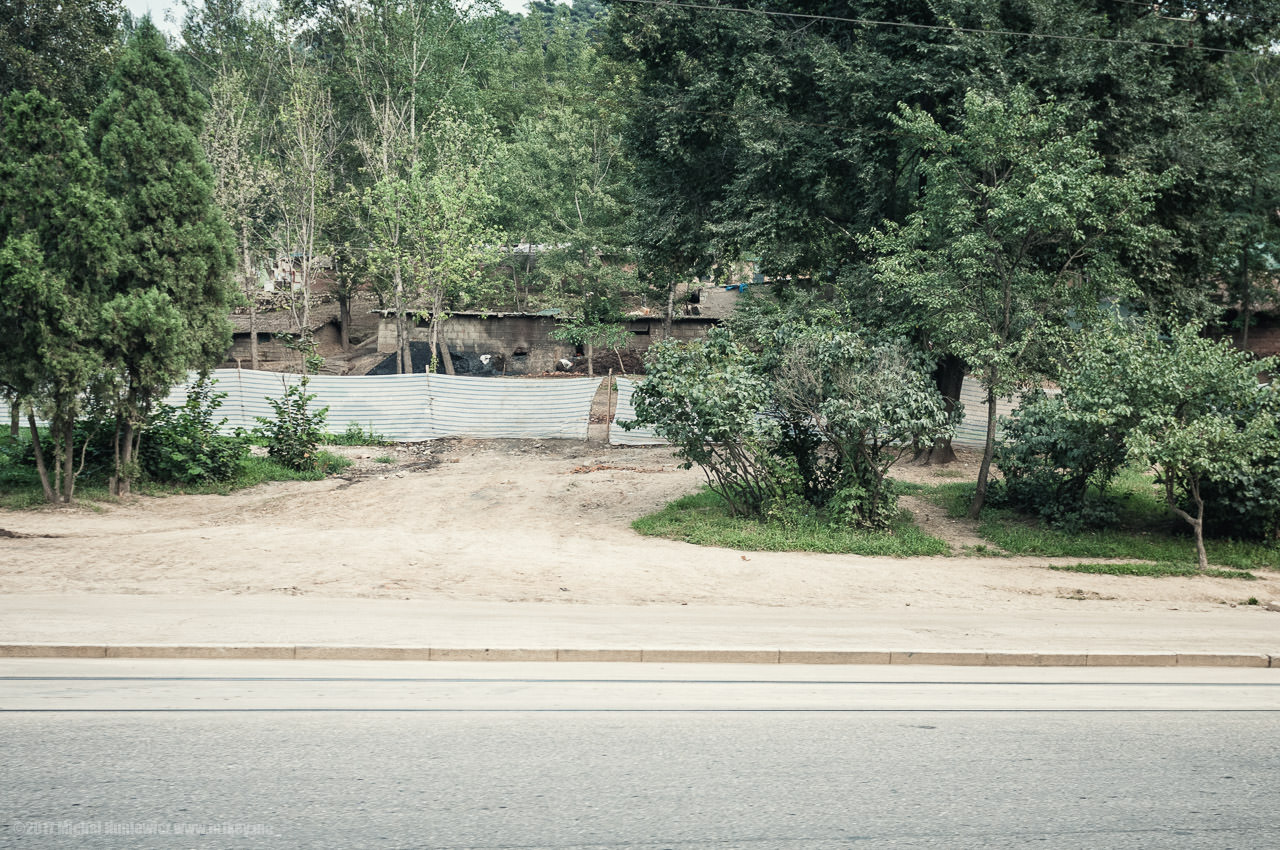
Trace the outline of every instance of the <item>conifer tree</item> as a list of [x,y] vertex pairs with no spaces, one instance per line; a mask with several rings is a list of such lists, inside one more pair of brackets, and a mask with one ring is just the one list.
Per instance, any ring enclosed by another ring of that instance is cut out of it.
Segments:
[[121,205],[123,266],[104,309],[103,351],[113,380],[111,394],[117,417],[115,493],[128,494],[139,439],[138,430],[153,406],[190,370],[211,367],[225,354],[230,341],[227,315],[232,298],[233,238],[212,198],[212,174],[199,143],[204,100],[192,90],[184,64],[168,50],[162,34],[146,19],[134,33],[113,74],[106,99],[91,118],[90,138],[107,173],[106,189]]
[[13,399],[21,398],[41,412],[50,422],[56,463],[51,471],[31,413],[29,417],[37,464],[46,500],[70,502],[74,496],[73,428],[87,389],[102,366],[96,343],[98,312],[117,262],[115,206],[103,194],[101,169],[88,149],[79,126],[58,103],[34,91],[11,94],[0,103],[0,386]]

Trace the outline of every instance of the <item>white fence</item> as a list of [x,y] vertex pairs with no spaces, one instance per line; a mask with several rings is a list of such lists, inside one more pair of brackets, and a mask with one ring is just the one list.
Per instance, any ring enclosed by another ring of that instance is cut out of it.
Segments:
[[[311,376],[306,392],[315,396],[310,409],[328,407],[327,430],[341,433],[351,422],[391,440],[414,441],[453,436],[529,439],[562,438],[586,440],[591,404],[601,379],[576,378],[541,380],[416,374],[383,376]],[[274,416],[266,397],[282,398],[286,386],[296,384],[301,376],[248,370],[218,370],[212,373],[217,391],[227,394],[217,415],[227,418],[224,429],[257,427],[257,418]],[[178,406],[186,400],[186,384],[175,388],[165,402]]]

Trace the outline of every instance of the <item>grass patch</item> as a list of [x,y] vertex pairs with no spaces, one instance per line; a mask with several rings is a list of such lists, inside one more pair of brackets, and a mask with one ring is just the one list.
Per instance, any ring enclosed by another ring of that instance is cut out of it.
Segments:
[[[1051,557],[1129,559],[1167,566],[1194,567],[1196,561],[1194,540],[1187,525],[1171,513],[1155,489],[1151,477],[1139,471],[1125,470],[1113,483],[1111,491],[1116,498],[1118,521],[1115,527],[1073,532],[1047,527],[1038,519],[1003,508],[984,508],[977,529],[979,535],[1010,554],[1033,555]],[[1239,571],[1280,568],[1280,547],[1265,542],[1209,539],[1204,542],[1210,563]],[[942,507],[953,517],[965,516],[975,487],[974,483],[947,483],[929,488],[925,497]]]
[[337,434],[326,434],[322,439],[323,444],[339,446],[385,446],[391,444],[384,437],[376,433],[371,426],[366,430],[357,422],[350,422],[343,433]]
[[[160,497],[174,495],[225,495],[234,491],[273,481],[310,481],[321,480],[352,465],[352,460],[321,450],[317,455],[318,466],[315,470],[300,472],[285,467],[270,458],[252,455],[244,459],[235,478],[228,482],[183,485],[163,483],[140,479],[135,481],[133,489],[136,494]],[[11,464],[0,464],[0,508],[12,510],[29,510],[47,506],[36,470],[32,468]],[[87,480],[76,484],[76,502],[91,507],[97,502],[112,503],[118,501],[109,491],[104,481]]]
[[387,455],[383,455],[373,459],[375,463],[384,464],[390,464],[394,462],[394,460],[391,456]]
[[919,531],[904,510],[890,530],[882,532],[860,531],[829,526],[816,520],[788,525],[735,516],[720,496],[707,488],[700,492],[678,499],[656,512],[634,521],[631,526],[640,534],[678,540],[699,545],[716,546],[748,551],[803,551],[901,557],[949,554],[949,547],[945,542]]
[[1059,565],[1049,566],[1053,570],[1106,575],[1155,577],[1172,576],[1189,577],[1202,576],[1248,580],[1257,580],[1257,576],[1245,570],[1221,569],[1209,569],[1201,572],[1194,566],[1178,563],[1146,563],[1112,564],[1082,563],[1073,565]]

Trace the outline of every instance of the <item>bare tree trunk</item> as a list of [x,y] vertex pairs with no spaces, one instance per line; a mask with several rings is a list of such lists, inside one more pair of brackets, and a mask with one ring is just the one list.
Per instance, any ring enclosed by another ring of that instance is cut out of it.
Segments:
[[61,438],[64,446],[62,459],[63,463],[63,474],[62,479],[63,487],[62,502],[71,503],[74,496],[75,471],[74,466],[75,445],[74,436],[74,419],[68,418],[68,422],[64,423]]
[[11,402],[10,409],[10,438],[17,439],[20,434],[20,401],[16,398]]
[[394,302],[397,351],[397,370],[401,375],[412,371],[411,359],[409,355],[406,322],[404,311],[404,302],[403,295],[404,291],[402,274],[398,262],[393,272],[395,297]]
[[349,332],[351,317],[351,295],[339,286],[337,293],[339,308],[339,322],[340,344],[343,351],[351,351],[351,345]]
[[593,367],[594,347],[593,343],[587,341],[585,347],[588,369],[588,377],[594,377]]
[[125,497],[131,494],[132,473],[130,468],[133,460],[135,443],[133,424],[127,418],[119,424],[117,441],[118,465],[114,489],[114,494],[118,497]]
[[672,281],[668,288],[668,294],[666,308],[663,325],[663,339],[668,339],[671,337],[674,309],[674,295],[677,283]]
[[[960,404],[959,400],[964,378],[964,362],[954,355],[946,355],[939,362],[933,373],[934,382],[943,398],[946,411],[949,417]],[[920,448],[913,458],[913,462],[928,465],[945,465],[956,460],[951,437],[937,439],[929,448]]]
[[984,504],[989,482],[989,474],[994,452],[994,446],[997,412],[996,414],[997,400],[993,389],[987,389],[987,404],[988,418],[986,434],[986,441],[983,458],[980,467],[974,498],[968,513],[969,519],[977,519]]
[[46,500],[51,503],[57,502],[57,498],[50,482],[37,426],[33,410],[28,408],[28,420],[37,470]]
[[245,296],[248,301],[249,311],[250,353],[251,369],[259,370],[259,355],[257,325],[257,281],[253,273],[252,254],[250,250],[248,228],[247,224],[242,223],[240,236],[241,240],[243,287]]

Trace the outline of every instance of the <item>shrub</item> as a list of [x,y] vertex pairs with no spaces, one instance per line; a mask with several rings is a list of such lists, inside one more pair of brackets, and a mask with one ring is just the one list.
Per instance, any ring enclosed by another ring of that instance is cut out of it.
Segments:
[[249,452],[248,438],[241,432],[231,435],[220,434],[218,429],[227,419],[213,420],[226,394],[213,391],[213,381],[203,373],[188,391],[186,402],[180,407],[162,405],[146,427],[141,441],[140,460],[143,471],[153,480],[183,484],[228,482],[235,477]]
[[314,412],[309,410],[309,404],[316,396],[306,393],[308,379],[304,376],[299,383],[286,387],[283,398],[279,399],[267,398],[275,413],[274,418],[258,417],[261,427],[257,430],[265,438],[269,456],[289,469],[300,471],[314,470],[317,465],[317,448],[324,436],[324,429],[327,407]]
[[852,333],[825,327],[779,323],[772,328],[777,345],[749,346],[730,329],[716,328],[705,339],[683,343],[664,342],[650,350],[646,378],[635,393],[637,424],[652,425],[690,465],[702,466],[710,486],[736,512],[790,522],[817,509],[835,523],[861,528],[887,528],[896,514],[896,497],[886,475],[891,465],[916,444],[946,431],[949,425],[942,398],[899,344],[869,341]]

